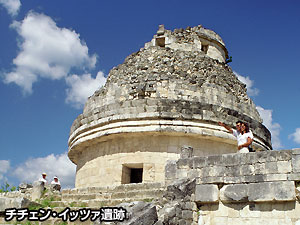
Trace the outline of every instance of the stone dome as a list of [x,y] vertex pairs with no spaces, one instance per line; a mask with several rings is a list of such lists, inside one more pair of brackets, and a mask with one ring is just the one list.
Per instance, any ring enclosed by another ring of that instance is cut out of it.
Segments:
[[[145,45],[141,50],[128,56],[122,64],[115,67],[110,71],[105,85],[88,99],[82,112],[72,124],[69,140],[69,158],[77,165],[76,182],[76,187],[101,186],[135,182],[164,182],[164,167],[167,159],[178,159],[181,147],[185,145],[193,146],[194,155],[202,156],[216,154],[232,153],[237,151],[236,139],[222,127],[218,126],[218,120],[234,127],[236,120],[248,122],[254,135],[253,145],[256,150],[272,150],[270,133],[264,126],[253,102],[247,95],[245,85],[239,81],[230,68],[224,61],[227,56],[227,51],[223,42],[219,36],[212,31],[206,31],[207,37],[215,45],[222,45],[220,53],[222,60],[207,54],[211,45],[202,52],[201,46],[195,47],[195,39],[199,39],[198,27],[184,30],[166,31],[160,27],[153,40]],[[155,42],[158,36],[172,39],[168,45]],[[187,37],[191,37],[183,40],[178,44],[178,38]],[[214,33],[214,41],[211,40]]]

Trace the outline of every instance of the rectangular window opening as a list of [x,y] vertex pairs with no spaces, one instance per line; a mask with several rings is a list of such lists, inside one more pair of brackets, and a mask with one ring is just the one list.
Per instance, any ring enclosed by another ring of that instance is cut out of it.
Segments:
[[143,164],[123,164],[122,167],[122,173],[121,184],[138,183],[142,183],[143,181]]
[[130,179],[130,183],[142,183],[143,173],[143,168],[136,168],[138,169],[133,168],[131,169],[129,170],[131,170]]
[[165,47],[165,37],[159,37],[161,38],[156,38],[156,46]]
[[201,48],[201,52],[202,50],[206,55],[208,50],[208,45],[206,45],[202,44]]

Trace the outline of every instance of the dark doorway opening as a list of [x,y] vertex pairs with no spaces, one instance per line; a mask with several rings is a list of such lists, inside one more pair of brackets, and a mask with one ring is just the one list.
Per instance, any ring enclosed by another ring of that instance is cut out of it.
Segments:
[[130,183],[142,183],[143,173],[143,169],[141,168],[131,168],[130,175]]
[[121,184],[138,183],[142,183],[143,181],[143,164],[139,163],[134,163],[130,164],[123,164],[122,167],[122,171]]

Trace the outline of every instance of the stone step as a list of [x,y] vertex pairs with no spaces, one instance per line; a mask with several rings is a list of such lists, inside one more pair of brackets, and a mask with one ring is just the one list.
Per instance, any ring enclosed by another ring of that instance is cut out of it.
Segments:
[[95,199],[97,198],[97,194],[93,193],[94,194],[63,194],[61,200],[64,201],[72,201],[89,200]]
[[157,189],[164,187],[165,186],[161,183],[138,183],[134,184],[132,183],[130,184],[125,184],[113,187],[112,187],[110,191],[125,191],[140,190]]
[[70,202],[71,201],[91,200],[97,199],[100,200],[106,200],[118,198],[117,199],[125,198],[140,197],[145,198],[156,197],[160,197],[163,193],[165,189],[161,188],[159,189],[137,190],[125,191],[119,192],[121,191],[115,191],[111,193],[91,194],[63,194],[61,200]]
[[88,194],[97,193],[105,193],[119,191],[129,191],[138,189],[139,190],[145,190],[155,188],[155,189],[164,187],[164,184],[162,183],[133,183],[129,184],[124,184],[116,186],[100,187],[95,187],[81,188],[75,189],[77,188],[71,189],[65,189],[61,191],[62,195],[69,194],[81,194],[90,193]]
[[121,192],[112,193],[111,199],[134,198],[142,198],[159,197],[163,195],[164,190],[160,189],[155,189],[157,190],[137,190],[133,191]]
[[58,206],[52,208],[52,210],[56,211],[66,209],[64,208],[68,207],[73,210],[79,210],[77,209],[87,208],[98,209],[102,207],[116,206],[117,205],[121,203],[127,202],[142,201],[146,202],[150,202],[154,199],[150,198],[124,198],[126,199],[122,199],[102,200],[91,200],[74,202],[73,206],[72,203],[63,201],[61,202],[56,202],[54,203]]
[[67,201],[55,201],[51,202],[51,205],[54,205],[53,209],[58,208],[64,208],[68,207],[73,208],[96,208],[108,206],[114,206],[119,204],[125,202],[142,201],[149,202],[155,199],[156,199],[160,198],[152,195],[146,195],[144,196],[138,196],[127,198],[129,197],[124,198],[104,199],[84,200],[80,200],[71,202]]

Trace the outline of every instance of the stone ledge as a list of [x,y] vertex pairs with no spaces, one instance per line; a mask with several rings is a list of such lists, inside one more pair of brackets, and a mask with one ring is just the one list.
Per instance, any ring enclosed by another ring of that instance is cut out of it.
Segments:
[[196,185],[195,192],[195,202],[200,203],[211,203],[218,202],[219,198],[219,190],[217,185],[209,184],[199,184],[201,185]]
[[280,182],[263,182],[259,183],[241,184],[226,185],[220,189],[220,200],[227,203],[230,202],[269,202],[292,201],[296,201],[295,185],[293,181],[284,181]]

